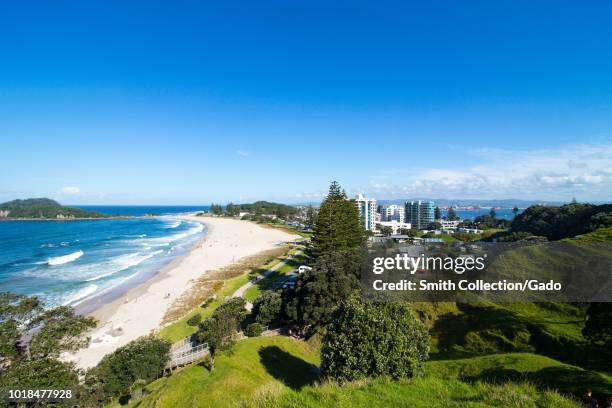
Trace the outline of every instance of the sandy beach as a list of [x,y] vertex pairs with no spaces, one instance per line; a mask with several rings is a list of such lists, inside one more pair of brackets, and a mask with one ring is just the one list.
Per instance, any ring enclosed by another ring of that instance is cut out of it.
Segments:
[[192,285],[193,281],[207,272],[224,267],[244,257],[256,254],[300,237],[277,229],[265,228],[250,222],[224,218],[185,216],[184,219],[205,223],[208,228],[208,235],[195,245],[189,253],[176,259],[148,281],[130,290],[122,297],[101,307],[91,314],[99,320],[98,327],[90,333],[91,341],[89,346],[73,354],[64,354],[63,359],[75,362],[79,368],[87,368],[95,366],[103,356],[139,337],[153,332],[158,329],[168,308]]

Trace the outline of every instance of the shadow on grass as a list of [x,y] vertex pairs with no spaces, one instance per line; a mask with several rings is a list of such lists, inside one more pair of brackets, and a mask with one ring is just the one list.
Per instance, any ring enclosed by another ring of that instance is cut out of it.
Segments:
[[296,357],[276,346],[268,346],[259,350],[260,360],[268,372],[268,373],[294,390],[298,390],[307,385],[311,385],[315,381],[318,376],[318,368],[314,365],[303,360],[303,359]]
[[575,397],[579,398],[588,388],[592,389],[595,397],[603,401],[612,391],[610,384],[602,375],[596,372],[582,370],[578,368],[565,366],[558,367],[547,367],[534,372],[520,372],[514,369],[510,369],[503,367],[496,367],[484,370],[476,375],[463,377],[461,379],[470,382],[481,381],[492,383],[502,383],[508,381],[519,382],[526,381],[534,384],[542,388],[555,389],[566,394],[571,394]]
[[[510,352],[533,352],[553,358],[565,363],[596,371],[611,372],[612,350],[584,341],[580,341],[552,333],[547,329],[544,323],[550,323],[551,319],[540,319],[522,316],[508,309],[486,305],[462,303],[457,305],[462,314],[449,313],[439,317],[432,329],[432,334],[438,338],[439,352],[431,356],[431,360],[462,358],[481,355]],[[564,306],[558,304],[557,308]],[[548,304],[548,308],[554,307]],[[562,323],[555,320],[557,324]]]
[[520,351],[530,351],[533,347],[529,345],[530,334],[529,329],[529,324],[512,312],[505,309],[475,304],[458,304],[461,314],[448,313],[439,317],[432,328],[432,334],[438,338],[440,352],[431,359],[460,358],[501,352]]

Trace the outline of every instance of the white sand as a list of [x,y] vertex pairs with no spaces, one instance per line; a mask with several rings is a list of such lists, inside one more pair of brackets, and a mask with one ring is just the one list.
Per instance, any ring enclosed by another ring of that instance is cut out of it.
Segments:
[[103,356],[137,338],[150,333],[158,329],[167,310],[191,285],[193,281],[209,271],[224,267],[241,258],[259,253],[300,237],[277,229],[265,228],[251,222],[222,218],[186,216],[187,219],[204,223],[208,226],[208,236],[198,243],[188,254],[178,259],[149,281],[131,290],[122,298],[103,306],[92,314],[99,320],[97,328],[90,333],[91,339],[89,347],[80,350],[76,353],[62,356],[65,360],[74,361],[81,369],[95,366]]

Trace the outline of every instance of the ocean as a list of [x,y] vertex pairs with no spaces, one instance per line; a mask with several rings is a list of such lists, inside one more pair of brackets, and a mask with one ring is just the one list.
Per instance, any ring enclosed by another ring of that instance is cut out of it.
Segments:
[[22,294],[39,296],[44,302],[46,307],[61,305],[79,306],[93,303],[94,298],[110,300],[119,296],[130,288],[148,279],[175,258],[186,252],[207,233],[204,224],[178,219],[176,214],[206,209],[206,206],[193,207],[131,206],[78,206],[82,208],[117,215],[132,215],[159,214],[155,217],[124,219],[110,219],[71,221],[0,221],[0,292],[9,291]]

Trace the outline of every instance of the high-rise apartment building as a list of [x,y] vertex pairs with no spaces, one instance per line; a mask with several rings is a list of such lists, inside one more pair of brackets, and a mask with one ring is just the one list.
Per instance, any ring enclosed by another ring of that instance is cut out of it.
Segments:
[[427,229],[431,223],[434,222],[434,201],[422,201],[417,201],[405,202],[405,221],[410,223],[414,229]]
[[404,206],[398,205],[389,205],[381,208],[380,215],[381,213],[381,221],[385,222],[392,221],[396,221],[400,223],[404,223],[405,219],[405,210]]
[[360,194],[358,194],[355,199],[355,202],[357,207],[364,226],[365,230],[370,231],[375,231],[375,226],[377,210],[377,205],[375,199],[369,199]]

